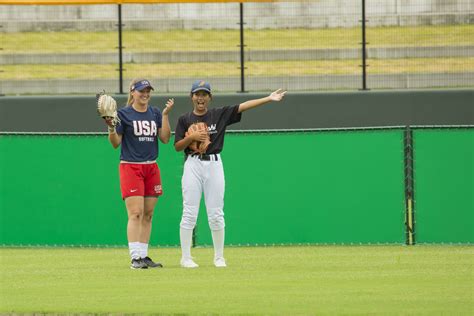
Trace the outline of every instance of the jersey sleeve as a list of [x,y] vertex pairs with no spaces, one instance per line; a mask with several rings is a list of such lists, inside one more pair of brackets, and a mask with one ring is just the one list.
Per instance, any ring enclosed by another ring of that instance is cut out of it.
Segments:
[[222,108],[223,112],[222,118],[226,123],[226,125],[230,125],[241,121],[242,113],[238,113],[239,105],[236,105],[232,106],[226,106]]
[[185,136],[186,129],[185,126],[185,118],[184,116],[180,116],[178,120],[175,131],[175,139],[174,141],[175,145],[178,141],[182,140]]

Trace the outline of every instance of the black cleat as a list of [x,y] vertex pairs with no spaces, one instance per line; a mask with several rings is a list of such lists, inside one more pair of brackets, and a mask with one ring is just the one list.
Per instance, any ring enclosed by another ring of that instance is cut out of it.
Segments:
[[151,258],[147,256],[147,257],[141,259],[146,265],[146,266],[151,268],[155,268],[157,267],[161,268],[164,266],[160,263],[155,263]]
[[144,261],[144,260],[140,258],[138,259],[132,259],[130,268],[133,269],[147,269],[148,267],[148,266]]

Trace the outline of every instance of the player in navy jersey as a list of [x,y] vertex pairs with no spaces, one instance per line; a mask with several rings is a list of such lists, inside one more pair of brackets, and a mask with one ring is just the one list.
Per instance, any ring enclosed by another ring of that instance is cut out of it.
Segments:
[[[210,84],[204,81],[195,81],[191,89],[191,98],[194,110],[179,117],[175,133],[175,150],[180,151],[184,150],[185,160],[182,179],[183,213],[180,225],[180,239],[182,251],[181,266],[185,268],[197,268],[198,264],[193,261],[191,254],[192,233],[196,224],[202,193],[204,192],[205,203],[214,246],[214,266],[219,267],[226,267],[224,256],[224,215],[223,211],[225,184],[223,166],[220,153],[223,149],[225,132],[228,125],[239,122],[244,111],[260,106],[269,102],[282,100],[286,92],[280,89],[261,99],[250,100],[237,105],[208,109],[212,97]],[[211,143],[204,154],[196,154],[189,147],[193,141],[204,141],[209,133]],[[208,131],[200,131],[186,135],[189,126],[198,122],[205,122],[208,127]]]
[[110,121],[106,121],[109,127],[109,141],[115,149],[121,146],[120,162],[119,167],[121,190],[128,214],[127,234],[131,259],[131,269],[143,269],[163,266],[159,263],[155,263],[148,255],[148,247],[151,231],[153,212],[158,199],[162,192],[160,170],[156,162],[159,152],[158,139],[165,144],[169,142],[171,136],[168,115],[174,104],[174,99],[169,99],[163,112],[156,108],[149,105],[151,93],[154,89],[148,80],[142,79],[131,81],[128,100],[126,106],[118,110],[118,115],[121,123],[114,128]]

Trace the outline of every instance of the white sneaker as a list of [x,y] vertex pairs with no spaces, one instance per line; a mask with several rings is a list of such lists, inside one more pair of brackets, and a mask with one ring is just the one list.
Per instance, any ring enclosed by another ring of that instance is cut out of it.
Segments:
[[214,259],[214,265],[219,268],[223,267],[227,267],[226,263],[224,258],[221,257],[219,258]]
[[187,258],[185,259],[181,259],[181,261],[180,263],[183,268],[196,268],[200,266],[194,262],[191,258]]

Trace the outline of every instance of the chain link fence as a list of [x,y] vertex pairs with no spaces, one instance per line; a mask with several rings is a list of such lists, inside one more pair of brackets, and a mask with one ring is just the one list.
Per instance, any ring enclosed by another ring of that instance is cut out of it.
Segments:
[[296,91],[307,91],[474,87],[474,0],[426,0],[414,1],[392,0],[362,1],[342,0],[308,0],[285,2],[246,2],[85,5],[0,5],[0,95],[54,94],[89,94],[104,89],[110,93],[127,93],[130,80],[145,76],[155,84],[159,93],[188,93],[192,82],[197,79],[209,80],[215,92],[247,92],[268,91],[280,88]]

